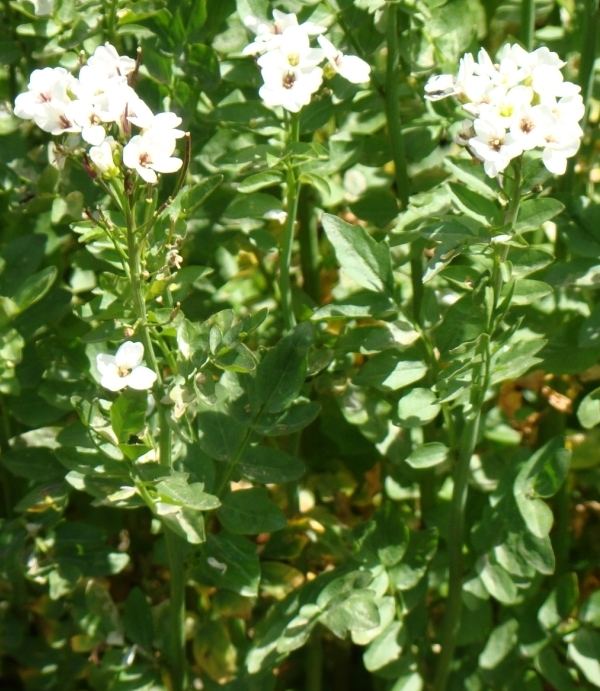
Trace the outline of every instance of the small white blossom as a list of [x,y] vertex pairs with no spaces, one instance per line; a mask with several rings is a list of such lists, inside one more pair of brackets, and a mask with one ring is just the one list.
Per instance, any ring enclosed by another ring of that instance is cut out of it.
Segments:
[[155,130],[150,130],[143,134],[134,136],[126,145],[123,150],[123,162],[128,168],[135,169],[146,182],[154,184],[158,179],[156,173],[170,173],[175,172],[181,168],[182,160],[172,156],[175,148],[175,138],[162,135],[161,131]]
[[524,106],[516,113],[513,123],[511,126],[510,131],[516,141],[524,151],[531,150],[537,147],[543,146],[547,134],[556,121],[549,108],[542,105]]
[[144,356],[144,347],[142,343],[134,342],[125,342],[119,348],[114,356],[106,354],[99,354],[96,361],[98,370],[101,375],[101,385],[112,391],[119,391],[128,386],[137,390],[146,390],[152,387],[157,378],[156,373],[141,364]]
[[478,119],[473,125],[477,136],[469,140],[469,147],[484,164],[484,169],[488,176],[495,177],[507,167],[511,159],[521,154],[523,150],[511,134],[507,134],[503,128],[494,123]]
[[319,49],[314,49],[310,47],[310,40],[308,36],[300,27],[293,26],[286,29],[282,36],[282,41],[279,47],[268,51],[258,59],[258,65],[262,68],[275,68],[284,70],[291,68],[310,68],[315,66],[322,62],[325,56],[323,51]]
[[140,128],[143,132],[154,129],[162,131],[166,135],[176,138],[180,138],[185,135],[184,131],[176,128],[181,124],[182,119],[173,112],[165,112],[154,115],[150,109],[140,98],[135,104],[135,113],[128,116],[128,120],[133,124]]
[[81,128],[75,121],[71,108],[72,103],[66,103],[59,101],[52,101],[40,105],[34,116],[34,120],[37,126],[44,131],[55,135],[59,135],[65,133],[81,133]]
[[89,151],[89,157],[98,173],[103,177],[113,177],[118,175],[119,170],[114,161],[114,148],[118,146],[112,137],[107,137],[100,145],[91,147]]
[[344,78],[352,83],[359,84],[369,81],[371,68],[365,61],[358,57],[345,55],[334,46],[329,40],[322,36],[318,36],[317,39],[331,67]]
[[68,92],[76,81],[68,71],[58,66],[57,68],[46,68],[32,72],[28,86],[28,91],[16,96],[14,112],[17,117],[24,119],[34,119],[35,115],[45,104],[59,102],[67,104],[70,100]]
[[126,56],[120,56],[114,47],[109,43],[97,48],[94,53],[88,60],[88,65],[92,67],[99,67],[108,77],[121,76],[127,76],[135,69],[136,61]]
[[166,262],[169,267],[179,270],[183,262],[183,258],[179,253],[177,249],[172,249],[167,252],[166,257]]
[[259,89],[259,94],[267,106],[281,106],[291,112],[299,112],[302,107],[310,103],[312,96],[319,88],[322,82],[322,69],[318,67],[290,68],[285,70],[275,67],[273,68],[263,68],[262,73],[265,84]]
[[291,27],[298,27],[308,36],[313,36],[325,32],[326,28],[315,24],[311,22],[306,22],[299,26],[296,14],[287,14],[275,9],[273,13],[274,22],[269,22],[251,15],[244,17],[244,25],[251,31],[256,34],[256,39],[243,50],[243,54],[248,55],[253,55],[265,52],[279,48],[283,41],[283,35],[286,30]]
[[454,76],[449,74],[434,75],[429,79],[425,86],[425,97],[427,100],[434,101],[441,100],[457,93]]

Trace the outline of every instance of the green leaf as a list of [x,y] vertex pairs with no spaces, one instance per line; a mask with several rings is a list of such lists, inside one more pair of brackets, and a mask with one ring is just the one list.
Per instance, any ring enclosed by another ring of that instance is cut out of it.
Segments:
[[556,493],[564,481],[568,472],[571,452],[564,448],[564,439],[558,436],[549,441],[534,454],[522,467],[514,483],[514,495],[521,514],[531,532],[539,538],[545,537],[550,531],[553,521],[553,516],[551,510],[539,497],[551,497]]
[[379,318],[389,315],[397,311],[397,307],[391,299],[384,295],[370,291],[362,291],[353,294],[341,300],[331,303],[320,308],[312,315],[311,319],[315,321],[327,319],[344,319],[374,317]]
[[256,432],[268,436],[281,436],[291,434],[302,429],[311,423],[318,415],[321,409],[321,405],[315,401],[309,401],[301,398],[294,401],[283,413],[267,414],[262,414],[258,421],[253,425]]
[[500,211],[496,203],[490,200],[489,196],[485,196],[467,186],[453,183],[448,184],[458,206],[461,210],[477,220],[488,225],[495,226],[499,224],[500,220]]
[[508,655],[515,647],[518,641],[517,631],[519,627],[519,622],[515,619],[508,619],[493,630],[488,639],[485,647],[479,656],[479,666],[484,669],[489,670],[496,668]]
[[[526,279],[520,279],[516,282],[511,299],[511,304],[518,306],[523,306],[535,303],[553,292],[553,287],[541,281]],[[502,298],[507,297],[509,286],[505,285],[501,293]]]
[[363,656],[365,668],[370,672],[374,672],[399,659],[401,655],[406,638],[406,632],[401,621],[393,621],[373,640],[367,648]]
[[220,504],[219,499],[215,496],[204,492],[204,484],[200,482],[190,483],[187,482],[187,474],[178,474],[171,475],[171,477],[161,481],[156,485],[155,489],[162,501],[164,501],[199,511],[206,511],[216,509]]
[[260,575],[260,565],[255,544],[243,536],[231,533],[225,530],[216,535],[209,534],[206,544],[194,567],[194,572],[198,573],[200,579],[218,588],[225,588],[245,597],[252,597],[258,594]]
[[285,516],[281,510],[269,497],[267,490],[259,487],[246,489],[230,492],[223,498],[221,507],[217,511],[217,516],[225,529],[237,534],[255,534],[273,532],[285,526],[286,522]]
[[125,602],[123,617],[123,623],[126,636],[134,643],[139,645],[147,650],[151,650],[154,637],[154,623],[150,606],[146,597],[140,588],[134,587],[130,591]]
[[437,442],[429,442],[420,446],[411,453],[405,460],[411,467],[420,469],[433,467],[442,463],[447,460],[450,450],[443,443]]
[[555,651],[550,647],[546,647],[535,656],[535,667],[544,678],[558,691],[578,691],[581,687],[575,681],[567,669],[560,661]]
[[155,505],[158,514],[169,529],[192,544],[202,544],[206,539],[206,535],[203,515],[201,511],[174,504],[161,502]]
[[373,188],[366,191],[357,201],[350,204],[350,208],[353,214],[358,218],[374,225],[380,228],[384,228],[397,218],[399,211],[398,204],[395,198],[387,189],[381,188]]
[[506,570],[497,564],[492,564],[486,557],[482,557],[480,567],[479,576],[489,594],[503,604],[514,604],[518,597],[518,591],[514,582]]
[[516,225],[513,231],[518,234],[528,231],[536,230],[541,227],[543,223],[553,218],[560,213],[565,208],[563,204],[557,200],[547,197],[525,201],[521,204]]
[[248,195],[237,197],[224,212],[225,217],[232,219],[253,218],[261,218],[268,212],[274,210],[280,210],[282,207],[281,201],[272,195],[257,192]]
[[360,526],[360,534],[354,545],[360,559],[361,554],[366,554],[386,567],[392,567],[402,560],[408,547],[410,534],[407,526],[403,520],[397,504],[388,501],[384,506],[376,510],[371,521]]
[[384,292],[391,296],[393,289],[393,279],[389,247],[384,242],[378,243],[359,225],[350,225],[336,216],[324,214],[322,223],[328,238],[333,246],[339,263],[344,272],[361,287],[378,292]]
[[374,600],[376,595],[374,591],[367,589],[352,592],[348,595],[343,597],[334,605],[328,607],[326,612],[320,617],[320,621],[332,631],[338,638],[344,638],[347,632],[362,631],[372,629],[379,625],[379,610]]
[[282,180],[282,175],[280,172],[272,170],[273,171],[264,171],[248,177],[241,182],[238,186],[238,191],[245,194],[252,193],[257,191],[265,187],[269,187],[280,184]]
[[7,468],[15,475],[32,480],[46,481],[62,479],[65,474],[63,467],[58,462],[50,449],[32,447],[18,448],[14,447],[10,451],[3,453],[0,459],[3,465]]
[[570,573],[560,577],[557,583],[541,607],[538,612],[538,621],[544,630],[549,631],[557,627],[557,626],[571,617],[579,599],[579,591],[576,574]]
[[600,634],[583,628],[577,631],[573,640],[568,646],[568,653],[571,658],[579,668],[588,681],[598,687],[600,687]]
[[582,401],[577,409],[577,418],[581,424],[586,429],[591,429],[600,423],[600,388],[592,390]]
[[197,414],[198,436],[198,442],[202,450],[213,459],[225,461],[234,457],[246,433],[245,427],[234,419],[224,411],[206,407]]
[[395,587],[403,591],[412,589],[419,583],[427,571],[428,565],[436,552],[438,539],[438,534],[435,528],[410,533],[409,545],[401,562],[389,570],[389,576]]
[[124,443],[128,441],[130,436],[139,432],[146,426],[146,412],[148,407],[147,392],[126,389],[113,403],[110,409],[110,417],[112,427],[119,442]]
[[420,388],[416,388],[400,399],[398,406],[398,414],[400,426],[406,428],[420,427],[427,424],[436,418],[440,411],[441,407],[437,400],[437,395],[428,389]]
[[369,359],[353,378],[355,384],[363,386],[372,386],[383,391],[392,391],[402,388],[422,379],[427,372],[427,366],[420,359],[407,359],[408,352],[400,353],[391,350],[387,350]]
[[276,346],[269,350],[257,368],[256,393],[259,405],[264,406],[264,410],[270,413],[275,413],[283,410],[296,399],[306,377],[307,365],[306,357],[313,340],[313,326],[307,321],[296,326],[292,332],[282,338]]
[[58,272],[55,266],[50,266],[26,279],[12,298],[18,308],[18,312],[22,312],[45,296],[52,286],[56,278]]
[[579,620],[596,628],[600,628],[600,590],[595,590],[585,601],[580,609],[579,616]]
[[297,458],[279,449],[258,445],[248,447],[238,464],[239,471],[248,479],[265,484],[274,483],[283,483],[297,480],[305,471],[304,464]]
[[579,331],[579,346],[583,348],[590,348],[600,346],[600,305],[596,305],[589,316],[584,321]]

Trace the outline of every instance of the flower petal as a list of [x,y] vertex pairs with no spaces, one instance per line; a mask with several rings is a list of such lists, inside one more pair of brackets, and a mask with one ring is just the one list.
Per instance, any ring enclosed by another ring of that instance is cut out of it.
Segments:
[[132,388],[138,390],[146,390],[152,388],[153,385],[157,378],[157,374],[147,367],[143,366],[138,366],[133,369],[131,373],[127,376],[125,378],[127,385]]
[[117,366],[132,369],[140,365],[144,356],[144,347],[142,343],[138,342],[131,342],[129,341],[122,344],[117,351],[115,358]]

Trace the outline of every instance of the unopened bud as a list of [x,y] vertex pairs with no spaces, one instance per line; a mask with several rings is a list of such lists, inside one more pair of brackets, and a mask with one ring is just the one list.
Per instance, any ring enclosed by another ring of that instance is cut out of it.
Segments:
[[125,339],[129,339],[133,337],[135,330],[131,327],[129,326],[124,328],[124,333],[123,331],[124,337]]

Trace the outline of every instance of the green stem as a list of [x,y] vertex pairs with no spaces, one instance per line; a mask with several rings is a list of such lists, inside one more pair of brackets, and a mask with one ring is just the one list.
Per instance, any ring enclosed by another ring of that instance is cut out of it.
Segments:
[[583,37],[578,81],[582,91],[581,92],[586,111],[581,127],[585,128],[589,113],[589,102],[592,91],[595,58],[598,33],[598,25],[600,18],[600,9],[597,0],[585,0],[583,22]]
[[479,393],[478,400],[473,401],[473,408],[463,431],[459,453],[454,473],[454,483],[448,531],[449,585],[441,641],[441,651],[437,666],[433,687],[435,691],[445,691],[456,646],[456,639],[460,625],[462,609],[463,551],[464,533],[464,515],[468,490],[468,482],[470,461],[476,445],[481,417],[481,404],[483,400]]
[[316,220],[314,216],[314,191],[308,186],[303,186],[299,194],[298,225],[298,235],[300,243],[300,257],[304,292],[312,298],[316,304],[320,304],[321,292],[319,269],[320,263],[317,227]]
[[306,651],[306,678],[305,691],[322,691],[322,671],[324,659],[323,643],[320,629],[318,625],[313,631],[309,640]]
[[397,197],[403,210],[408,206],[409,198],[409,182],[404,144],[401,126],[401,121],[399,105],[399,89],[400,73],[398,11],[398,5],[391,2],[388,6],[387,31],[387,55],[386,86],[385,90],[386,96],[385,102],[387,122],[395,170],[396,192]]
[[115,42],[117,26],[117,16],[118,0],[111,0],[106,18],[107,28],[107,38],[110,43],[114,44]]
[[535,25],[535,0],[522,0],[521,9],[521,40],[526,50],[530,52],[533,50]]
[[[280,267],[280,287],[284,325],[287,331],[293,329],[296,324],[295,316],[293,310],[291,284],[290,277],[292,253],[295,226],[298,209],[298,205],[300,186],[295,168],[289,162],[287,173],[287,189],[286,193],[287,205],[287,216],[285,225]],[[290,120],[289,143],[299,142],[299,114],[292,114]]]
[[170,530],[165,527],[165,538],[170,571],[169,633],[170,647],[170,662],[172,682],[172,691],[184,691],[187,685],[186,674],[185,627],[185,573],[183,549],[183,542],[181,538]]
[[[166,410],[161,402],[162,392],[162,374],[156,359],[148,326],[145,299],[142,291],[140,261],[140,244],[137,238],[133,211],[127,202],[124,209],[127,225],[128,260],[133,307],[139,324],[139,330],[147,361],[158,377],[153,391],[159,418],[159,458],[161,465],[171,467],[171,435],[167,420]],[[172,683],[172,691],[182,691],[186,688],[185,619],[185,570],[181,538],[164,525],[165,538],[171,578],[170,587],[169,630],[169,659]]]
[[[399,30],[398,5],[390,2],[387,9],[387,54],[385,96],[386,115],[395,173],[396,195],[402,210],[406,209],[409,203],[410,191],[410,185],[406,155],[402,131],[402,126],[399,103],[399,87],[401,75],[399,45]],[[413,313],[417,322],[421,324],[421,308],[424,292],[422,279],[423,269],[422,255],[418,255],[410,260],[413,300]]]

